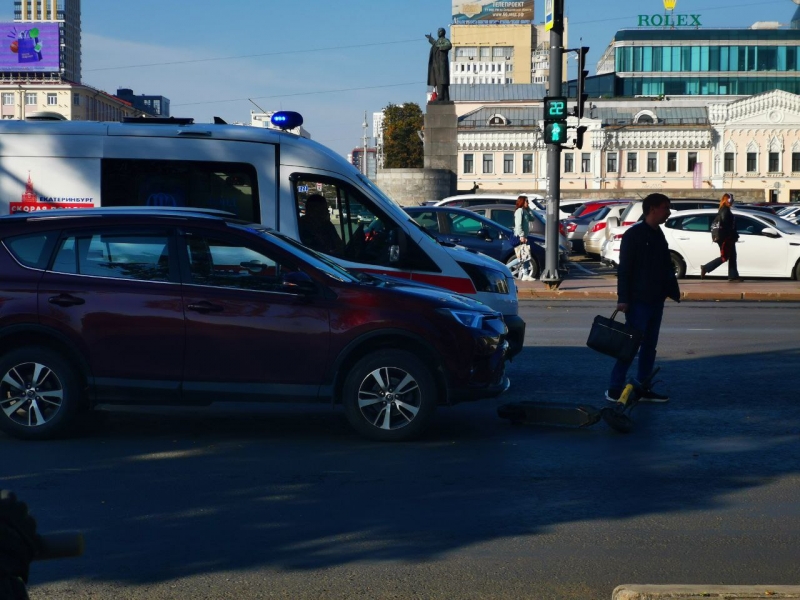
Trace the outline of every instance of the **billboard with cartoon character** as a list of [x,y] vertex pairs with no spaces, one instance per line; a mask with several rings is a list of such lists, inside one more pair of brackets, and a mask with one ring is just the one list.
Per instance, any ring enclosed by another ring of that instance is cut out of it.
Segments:
[[9,23],[0,23],[0,72],[58,72],[60,68],[59,62],[60,38],[58,22],[41,22]]

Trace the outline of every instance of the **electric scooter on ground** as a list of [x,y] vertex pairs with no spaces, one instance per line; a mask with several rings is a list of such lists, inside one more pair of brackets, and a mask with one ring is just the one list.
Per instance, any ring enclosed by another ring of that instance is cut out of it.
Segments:
[[656,367],[641,383],[633,378],[629,378],[619,398],[614,404],[599,409],[588,405],[575,405],[547,402],[526,401],[504,404],[498,408],[498,415],[502,418],[508,419],[514,424],[539,424],[582,428],[594,425],[602,420],[615,431],[628,434],[633,428],[634,422],[630,415],[633,409],[638,403],[644,391],[649,388],[660,367]]

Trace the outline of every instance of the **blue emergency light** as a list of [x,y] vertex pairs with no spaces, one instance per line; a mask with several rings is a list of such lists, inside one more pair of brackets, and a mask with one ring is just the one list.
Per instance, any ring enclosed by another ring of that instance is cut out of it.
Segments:
[[293,129],[299,127],[303,124],[303,117],[299,113],[291,111],[278,111],[273,114],[270,120],[273,126],[283,130]]

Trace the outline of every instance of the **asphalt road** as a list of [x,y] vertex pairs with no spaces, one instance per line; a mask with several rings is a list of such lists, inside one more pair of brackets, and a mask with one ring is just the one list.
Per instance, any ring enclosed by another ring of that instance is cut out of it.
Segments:
[[418,442],[388,446],[361,440],[350,431],[341,414],[326,407],[219,405],[206,410],[136,409],[116,411],[77,439],[27,444],[0,436],[0,487],[13,489],[30,504],[42,531],[84,530],[87,544],[85,557],[33,565],[31,598],[200,599],[211,598],[457,598],[608,599],[618,583],[800,584],[800,443],[800,321],[798,304],[669,303],[662,330],[659,361],[670,404],[638,406],[634,433],[615,434],[602,422],[586,430],[511,425],[496,416],[496,406],[508,401],[535,399],[600,405],[612,361],[583,346],[594,314],[612,312],[610,304],[525,302],[521,310],[529,325],[525,349],[509,368],[513,388],[497,400],[441,409],[430,432]]

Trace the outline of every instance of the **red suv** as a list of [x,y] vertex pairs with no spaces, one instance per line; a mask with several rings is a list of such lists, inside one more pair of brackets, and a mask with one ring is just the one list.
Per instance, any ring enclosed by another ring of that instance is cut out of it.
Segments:
[[438,289],[383,277],[355,275],[279,233],[210,211],[134,209],[81,209],[0,217],[0,428],[16,438],[43,439],[67,432],[85,411],[99,404],[149,404],[202,405],[217,401],[331,401],[342,404],[348,420],[358,432],[373,439],[393,441],[417,437],[429,423],[436,405],[496,396],[509,387],[504,371],[507,329],[500,314],[471,299]]

